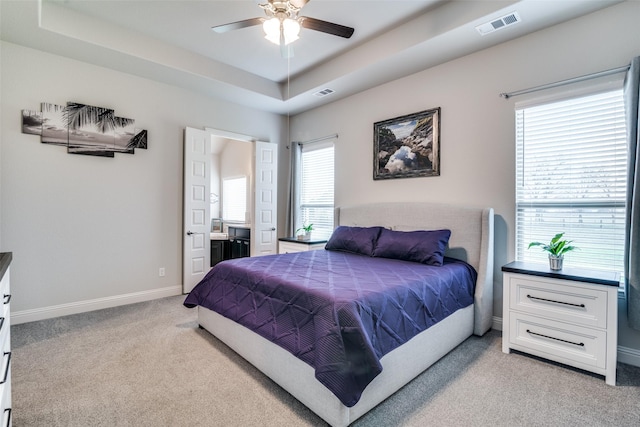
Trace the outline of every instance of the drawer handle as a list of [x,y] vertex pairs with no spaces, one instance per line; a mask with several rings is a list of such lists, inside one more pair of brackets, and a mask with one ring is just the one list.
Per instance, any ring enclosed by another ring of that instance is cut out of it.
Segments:
[[5,305],[10,303],[10,302],[12,295],[10,294],[4,294],[3,299],[4,297],[4,303]]
[[5,414],[7,414],[5,419],[6,421],[5,426],[3,427],[7,427],[11,426],[11,419],[12,409],[10,408],[6,408],[4,411]]
[[0,330],[1,332],[5,319],[4,317],[0,317]]
[[583,343],[577,343],[570,341],[557,338],[546,335],[545,335],[530,331],[531,330],[527,329],[526,332],[532,335],[538,336],[558,341],[570,344],[577,346],[583,347],[586,345]]
[[527,298],[534,300],[536,300],[554,303],[559,304],[567,305],[576,307],[585,308],[585,304],[577,304],[559,301],[557,301],[549,299],[541,298],[529,295],[527,295]]
[[7,380],[9,372],[11,359],[12,352],[4,352],[4,356],[7,356],[8,354],[7,362],[5,366],[5,369],[2,381],[0,381],[0,385],[5,383]]

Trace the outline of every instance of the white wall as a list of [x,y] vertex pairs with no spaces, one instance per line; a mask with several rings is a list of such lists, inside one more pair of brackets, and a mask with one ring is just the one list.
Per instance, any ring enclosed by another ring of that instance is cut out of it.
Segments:
[[[514,259],[514,185],[515,153],[514,130],[514,103],[522,98],[502,100],[498,93],[517,90],[627,65],[632,57],[640,55],[640,2],[627,2],[578,19],[481,51],[296,116],[291,121],[291,140],[303,141],[335,133],[340,134],[336,144],[336,205],[368,202],[420,200],[495,208],[496,217],[495,252],[495,276],[496,280],[494,314],[500,318],[502,314],[502,284],[500,267]],[[441,176],[434,177],[374,181],[372,177],[373,151],[373,122],[441,106]],[[640,350],[640,334],[627,328],[626,317],[621,317],[620,345]]]
[[[183,132],[185,126],[197,128],[210,127],[275,142],[280,140],[283,122],[279,116],[212,99],[193,92],[12,44],[1,42],[1,176],[0,201],[1,205],[0,250],[13,252],[12,275],[12,313],[30,313],[30,318],[60,313],[46,308],[93,308],[86,302],[117,303],[120,296],[140,293],[150,297],[167,292],[179,293],[181,284]],[[37,136],[21,134],[21,109],[40,109],[40,102],[64,104],[67,100],[114,109],[118,115],[135,119],[137,126],[148,130],[149,150],[136,150],[135,155],[116,154],[115,159],[67,154],[63,147],[41,144]],[[166,268],[166,277],[158,277],[159,266]]]

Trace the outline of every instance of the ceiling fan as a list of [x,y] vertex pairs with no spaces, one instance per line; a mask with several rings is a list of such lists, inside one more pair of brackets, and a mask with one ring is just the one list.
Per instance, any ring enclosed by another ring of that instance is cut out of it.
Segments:
[[268,0],[268,3],[259,4],[266,14],[267,18],[259,17],[216,26],[212,27],[212,30],[218,33],[224,33],[229,31],[258,25],[262,24],[265,32],[265,38],[270,41],[283,47],[298,39],[301,27],[345,38],[350,38],[354,32],[353,28],[317,19],[298,15],[303,6],[311,0]]

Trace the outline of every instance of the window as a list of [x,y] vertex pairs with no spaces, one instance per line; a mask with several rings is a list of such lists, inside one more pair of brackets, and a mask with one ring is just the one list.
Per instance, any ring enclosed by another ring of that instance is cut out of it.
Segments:
[[223,216],[223,220],[228,221],[234,221],[245,222],[247,194],[247,180],[245,175],[241,177],[233,178],[227,178],[223,179],[222,198]]
[[579,249],[566,254],[571,266],[620,272],[624,271],[625,206],[627,165],[624,107],[622,89],[516,110],[516,260],[547,263],[547,254],[538,248],[526,249],[531,241],[548,242],[556,233],[565,232],[565,238],[572,240]]
[[300,160],[299,205],[299,219],[297,227],[304,225],[313,224],[313,236],[320,238],[328,238],[333,231],[334,211],[334,142],[322,142],[302,145]]

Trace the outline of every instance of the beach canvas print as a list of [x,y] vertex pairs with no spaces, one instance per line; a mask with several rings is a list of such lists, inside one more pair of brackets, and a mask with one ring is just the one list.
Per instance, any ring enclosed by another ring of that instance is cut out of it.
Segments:
[[116,151],[129,154],[134,154],[135,145],[133,145],[133,140],[135,136],[135,121],[131,119],[119,117],[114,117],[114,143]]
[[38,135],[42,135],[43,122],[42,113],[37,111],[31,110],[22,110],[22,133],[29,134]]
[[26,134],[41,135],[41,143],[66,146],[69,153],[108,157],[114,157],[115,153],[134,154],[135,148],[147,149],[147,130],[135,129],[135,119],[116,116],[113,109],[104,108],[80,103],[70,102],[65,106],[48,103],[41,103],[41,112],[26,109],[22,111],[22,132]]
[[115,146],[115,135],[113,131],[114,110],[77,103],[67,103],[66,116],[68,120],[69,136],[68,152],[74,154],[80,154],[113,157]]
[[136,129],[135,134],[135,135],[131,141],[131,145],[135,148],[147,149],[147,130]]
[[41,140],[42,143],[67,146],[69,137],[68,125],[65,113],[67,107],[65,106],[47,103],[42,103],[41,106],[42,112],[43,126]]

